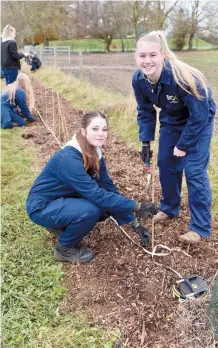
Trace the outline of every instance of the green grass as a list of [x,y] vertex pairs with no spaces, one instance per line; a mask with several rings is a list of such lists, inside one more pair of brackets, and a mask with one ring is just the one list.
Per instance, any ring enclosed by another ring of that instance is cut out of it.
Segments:
[[[105,51],[105,44],[106,43],[101,40],[93,39],[89,38],[91,39],[84,39],[62,40],[52,41],[48,44],[51,46],[57,45],[58,46],[70,46],[72,51],[77,51],[81,49],[84,51],[88,52],[101,51]],[[200,39],[194,39],[193,42],[193,49],[199,49],[197,50],[206,49],[212,49],[215,47],[214,46]],[[127,38],[129,39],[123,39],[125,50],[126,51],[133,51],[135,48],[136,44],[136,40],[132,38]],[[122,49],[121,39],[115,39],[112,41],[112,45],[116,45],[118,49],[112,49],[112,51],[121,51]],[[169,38],[168,41],[170,48],[174,48],[174,46],[172,42],[172,38]],[[186,39],[186,43],[184,49],[188,49],[188,39]]]
[[[60,46],[70,46],[72,51],[74,52],[80,50],[82,50],[86,52],[93,52],[98,51],[103,52],[105,51],[105,47],[106,45],[104,41],[96,39],[76,39],[72,40],[65,40],[53,41],[49,43],[50,47],[55,45]],[[126,51],[133,51],[135,48],[135,40],[133,39],[123,39],[125,50]],[[116,45],[118,47],[115,49],[111,49],[111,51],[121,51],[122,49],[122,44],[120,39],[115,39],[112,41],[112,45]]]
[[178,53],[178,57],[188,64],[193,66],[203,72],[207,78],[209,82],[209,86],[213,89],[213,93],[216,95],[217,101],[218,103],[218,51],[203,52],[198,52],[194,51],[196,52],[180,52]]
[[75,313],[71,316],[64,316],[60,314],[60,304],[66,294],[61,281],[64,274],[62,270],[62,264],[54,260],[53,251],[48,232],[31,222],[25,212],[25,202],[28,191],[36,175],[32,168],[36,167],[37,159],[34,150],[27,147],[22,138],[20,129],[2,130],[2,267],[4,271],[2,275],[2,314],[3,342],[5,347],[16,348],[45,348],[49,347],[58,348],[82,347],[87,348],[111,348],[114,342],[119,337],[119,333],[115,331],[104,331],[100,328],[92,327],[89,319],[85,313]]
[[45,68],[38,70],[34,76],[39,78],[49,87],[54,89],[54,91],[61,93],[67,99],[71,102],[73,106],[79,108],[94,109],[100,106],[117,103],[123,98],[122,95],[116,94],[116,95],[105,90],[98,88],[87,82],[83,80],[75,79],[70,75],[64,74],[61,70],[57,68],[54,71],[54,68]]
[[[201,50],[214,49],[215,47],[215,46],[201,39],[195,38],[193,40],[193,49],[197,50]],[[171,49],[175,49],[175,47],[173,43],[173,38],[168,38],[168,42],[169,46]],[[188,50],[188,38],[186,38],[185,41],[185,45],[183,49],[184,50]]]
[[[140,145],[138,141],[138,129],[136,119],[136,104],[133,96],[129,96],[127,99],[120,95],[106,92],[103,89],[95,87],[85,81],[81,81],[71,76],[66,76],[61,70],[50,68],[44,68],[35,73],[35,77],[39,78],[50,88],[63,94],[65,98],[71,102],[73,107],[77,107],[84,110],[97,109],[105,112],[108,117],[110,126],[114,132],[130,145],[138,149]],[[212,140],[211,159],[209,170],[210,177],[213,194],[213,213],[214,217],[218,215],[218,173],[216,169],[218,166],[218,142],[217,137],[214,136]],[[153,145],[156,152],[157,146],[157,142],[155,141]],[[123,131],[125,124],[125,132]]]

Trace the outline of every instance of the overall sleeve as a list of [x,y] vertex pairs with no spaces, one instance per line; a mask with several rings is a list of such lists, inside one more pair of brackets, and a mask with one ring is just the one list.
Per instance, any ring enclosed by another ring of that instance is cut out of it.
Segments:
[[135,201],[127,198],[119,194],[112,192],[106,191],[106,189],[100,187],[95,180],[92,180],[85,170],[82,159],[76,155],[73,157],[70,155],[61,159],[58,166],[57,173],[58,178],[63,182],[70,188],[72,188],[78,192],[82,197],[90,201],[101,209],[110,211],[112,215],[115,214],[130,213],[134,211],[135,205]]
[[184,105],[188,108],[189,114],[189,118],[185,127],[183,130],[179,140],[176,146],[178,149],[187,152],[190,147],[192,148],[196,146],[201,135],[201,134],[208,122],[209,116],[209,106],[208,99],[205,95],[202,100],[197,99],[194,95],[187,94],[183,97]]
[[150,141],[154,140],[155,135],[156,119],[156,111],[153,106],[153,105],[149,100],[143,93],[138,79],[136,74],[134,74],[132,82],[132,86],[134,90],[134,92],[137,104],[137,120],[139,127],[139,141],[143,142],[144,141]]
[[13,43],[12,41],[8,47],[9,47],[9,50],[13,59],[17,61],[18,60],[22,59],[22,58],[26,56],[22,53],[19,53],[17,49],[17,45],[15,41]]
[[99,176],[98,183],[100,188],[104,188],[106,191],[113,192],[119,194],[120,194],[109,175],[107,170],[105,161],[103,157],[102,157],[100,161],[100,165]]
[[20,110],[24,117],[25,117],[30,121],[34,121],[34,117],[32,116],[28,107],[26,103],[26,95],[24,91],[22,90],[17,90],[16,93],[15,102],[18,107],[19,105]]

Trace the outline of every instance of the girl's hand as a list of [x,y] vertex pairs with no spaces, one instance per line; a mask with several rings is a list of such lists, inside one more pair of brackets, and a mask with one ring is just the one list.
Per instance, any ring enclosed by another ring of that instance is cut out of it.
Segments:
[[174,156],[179,157],[183,157],[187,154],[185,153],[187,152],[179,150],[175,145],[174,149],[174,153],[173,151]]

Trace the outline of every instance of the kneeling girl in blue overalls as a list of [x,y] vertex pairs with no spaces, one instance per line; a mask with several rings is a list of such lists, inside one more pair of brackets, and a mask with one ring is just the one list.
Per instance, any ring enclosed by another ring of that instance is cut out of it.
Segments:
[[1,96],[1,128],[6,129],[11,128],[15,125],[18,125],[20,127],[25,126],[26,124],[25,118],[32,123],[35,120],[30,111],[34,108],[35,101],[34,98],[34,94],[30,79],[27,74],[23,73],[19,73],[16,81],[10,84],[3,89]]
[[134,214],[134,211],[140,217],[146,217],[155,215],[158,211],[156,205],[149,203],[139,203],[132,199],[128,199],[120,194],[108,174],[103,156],[100,149],[107,137],[107,121],[105,115],[100,112],[92,111],[87,113],[83,116],[81,128],[77,134],[60,150],[53,155],[44,168],[34,183],[28,195],[26,206],[28,215],[33,222],[44,227],[55,230],[59,233],[58,242],[55,249],[55,256],[59,261],[78,262],[88,262],[92,260],[94,256],[93,251],[88,248],[80,247],[77,244],[94,228],[98,221],[102,221],[112,215],[119,225],[126,224],[130,224],[134,231],[138,233],[144,246],[148,244],[150,236],[148,230],[139,224]]
[[150,141],[154,141],[156,122],[156,112],[154,105],[161,109],[159,116],[160,126],[158,161],[160,181],[162,190],[162,196],[160,204],[160,211],[154,218],[156,223],[179,215],[180,209],[182,179],[184,169],[188,191],[188,200],[190,212],[190,222],[189,231],[180,236],[180,240],[192,244],[200,242],[201,237],[209,237],[211,233],[211,191],[207,171],[209,160],[210,145],[213,131],[214,116],[217,109],[212,98],[211,90],[207,87],[204,75],[199,71],[179,60],[169,48],[164,34],[159,31],[154,31],[143,36],[137,41],[136,60],[139,68],[134,74],[132,83],[137,103],[139,134],[139,139],[142,143],[142,150],[141,154],[143,160],[150,156]]

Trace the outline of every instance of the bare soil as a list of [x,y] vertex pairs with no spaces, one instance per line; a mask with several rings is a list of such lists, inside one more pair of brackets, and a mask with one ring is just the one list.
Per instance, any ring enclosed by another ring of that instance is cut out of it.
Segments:
[[[124,52],[120,53],[84,54],[82,60],[82,68],[78,55],[71,55],[71,62],[67,64],[59,64],[61,68],[65,71],[71,72],[74,76],[79,77],[80,75],[80,70],[82,70],[84,78],[101,87],[108,88],[108,90],[118,92],[126,96],[132,92],[131,82],[133,73],[137,68],[134,56],[134,52]],[[202,68],[208,78],[210,84],[210,76],[217,76],[217,66],[211,65],[211,62],[203,61],[202,57],[206,53],[203,51],[197,53],[196,60],[199,64],[199,58],[202,63]],[[214,98],[218,103],[217,82],[214,89],[212,87]],[[178,55],[187,57],[188,53],[184,51],[179,53]]]
[[[78,55],[71,55],[71,64],[60,64],[61,69],[65,72],[69,73],[78,78],[82,78],[95,85],[98,87],[103,88],[111,92],[118,93],[126,97],[133,93],[132,84],[132,77],[134,72],[137,68],[134,56],[134,52],[124,52],[122,53],[113,53],[83,54],[82,68],[81,68]],[[211,76],[217,76],[217,67],[212,66],[209,70],[209,62],[204,62],[204,64],[208,64],[208,67],[206,75],[210,83]],[[218,93],[217,82],[216,85],[212,87],[213,99],[218,104]],[[218,121],[215,124],[215,133],[218,134]],[[180,56],[187,56],[188,52],[180,52]],[[202,52],[198,52],[198,56],[201,57],[205,54],[203,50]]]
[[[207,322],[197,330],[195,325],[186,332],[181,327],[181,310],[183,314],[186,304],[181,304],[173,298],[171,290],[172,286],[178,278],[175,274],[165,269],[163,265],[168,265],[183,275],[196,274],[208,279],[214,276],[218,265],[218,229],[214,227],[212,237],[204,240],[197,246],[184,246],[178,240],[179,235],[188,231],[189,216],[186,196],[184,193],[182,201],[180,217],[155,226],[155,244],[163,244],[173,248],[180,248],[167,257],[154,259],[162,264],[157,266],[140,246],[133,244],[118,228],[113,221],[109,220],[98,224],[90,235],[82,242],[95,250],[96,256],[90,264],[83,265],[75,264],[63,264],[65,275],[63,281],[69,292],[62,305],[61,314],[68,314],[78,310],[88,313],[92,319],[92,325],[108,328],[120,328],[122,332],[122,340],[116,343],[116,348],[123,346],[127,347],[172,348],[182,347],[191,348],[209,347],[212,341],[212,336],[208,328]],[[146,201],[151,200],[151,192],[146,192],[146,174],[137,152],[119,139],[115,134],[111,134],[109,147],[105,147],[104,152],[109,168],[110,175],[122,194],[140,201]],[[74,134],[79,126],[83,111],[73,109],[69,102],[61,98],[58,103],[57,96],[36,81],[34,85],[38,110],[45,121],[63,144]],[[41,121],[28,126],[24,131],[23,136],[26,140],[28,146],[34,146],[41,167],[45,164],[52,154],[60,148],[52,135]],[[155,183],[155,201],[159,201],[160,195],[160,188],[156,174]],[[128,226],[124,226],[125,230],[139,244],[139,238],[132,232]],[[151,230],[151,219],[140,221]],[[55,239],[50,237],[48,244],[54,243]],[[62,114],[58,109],[57,104],[61,106]],[[187,257],[183,252],[189,253]]]

